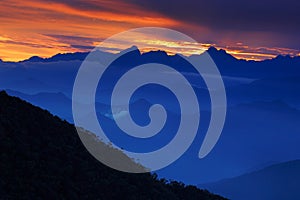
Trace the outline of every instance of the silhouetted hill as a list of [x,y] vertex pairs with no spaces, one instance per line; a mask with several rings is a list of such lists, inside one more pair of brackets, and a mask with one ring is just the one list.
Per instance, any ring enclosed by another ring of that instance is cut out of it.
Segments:
[[224,60],[229,61],[236,61],[237,59],[230,54],[225,51],[226,50],[220,49],[219,50],[214,47],[211,46],[207,51],[214,60],[216,59],[220,59],[224,61]]
[[287,200],[291,200],[300,199],[299,184],[300,186],[300,160],[295,160],[287,162],[272,165],[263,169],[230,179],[226,179],[221,181],[200,186],[209,189],[219,194],[221,194],[234,200],[280,200],[284,199]]
[[[220,200],[225,198],[208,193],[208,191],[200,190],[193,186],[186,186],[177,182],[173,182],[167,183],[164,179],[158,180],[156,175],[147,173],[143,174],[131,174],[119,172],[105,166],[93,158],[82,145],[74,126],[52,115],[47,111],[34,106],[18,98],[9,96],[3,91],[0,94],[0,193],[1,199],[173,199],[187,199]],[[142,167],[132,161],[122,153],[98,141],[105,151],[109,151],[119,156],[118,158],[127,160],[129,165],[137,167]],[[83,131],[79,134],[86,134],[95,139],[95,135]]]
[[71,123],[73,122],[72,109],[72,103],[71,99],[66,96],[62,93],[60,92],[54,93],[44,92],[33,94],[28,94],[8,89],[8,90],[5,91],[11,96],[15,96],[20,98],[30,103],[43,109],[49,110],[53,114],[58,116],[62,119],[64,119]]
[[88,54],[88,52],[77,52],[73,53],[60,53],[53,56],[49,58],[42,58],[37,56],[33,56],[25,60],[20,62],[51,62],[64,61],[79,60],[81,61],[85,59],[85,58]]

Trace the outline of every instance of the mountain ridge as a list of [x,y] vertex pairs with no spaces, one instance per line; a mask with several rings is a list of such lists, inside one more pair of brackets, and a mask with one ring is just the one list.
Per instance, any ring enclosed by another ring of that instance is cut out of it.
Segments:
[[[90,52],[75,52],[71,53],[59,53],[49,57],[45,58],[44,58],[37,56],[33,56],[27,59],[20,61],[16,62],[18,63],[29,62],[50,62],[65,61],[78,60],[83,61],[85,58]],[[259,61],[242,59],[239,59],[230,54],[225,50],[220,48],[221,49],[218,49],[212,46],[211,46],[204,52],[208,52],[213,58],[216,56],[222,56],[222,58],[239,60],[239,61],[254,62],[260,62],[276,60],[283,60],[296,58],[300,58],[300,56],[291,57],[290,55],[277,55],[276,57]],[[165,51],[161,50],[154,51],[150,51],[142,53],[140,51],[137,46],[133,46],[123,50],[120,52],[121,53],[133,51],[138,50],[141,55],[144,54],[156,52],[162,52],[166,53]],[[195,54],[186,57],[200,56],[202,54]],[[0,62],[14,63],[11,61],[2,61],[0,58]],[[114,54],[108,52],[100,51],[100,52],[114,55]],[[119,52],[115,54],[116,56]],[[98,51],[100,50],[95,50]],[[178,55],[180,54],[175,54]]]
[[[112,199],[194,199],[217,200],[226,200],[223,197],[209,193],[207,190],[201,190],[194,186],[190,186],[174,181],[169,182],[164,179],[158,179],[156,174],[145,173],[143,174],[132,174],[116,171],[104,165],[91,156],[84,147],[76,131],[74,126],[49,113],[49,112],[24,101],[16,97],[11,97],[5,91],[0,91],[0,193],[1,199]],[[99,141],[104,157],[108,151],[111,159],[125,159],[126,163],[120,163],[135,167],[142,167],[128,158],[120,151],[114,149],[114,148]],[[79,130],[79,135],[82,134],[94,141],[95,136],[91,133]]]
[[300,183],[300,159],[296,160],[288,161],[271,165],[259,170],[252,171],[236,177],[221,180],[216,182],[198,185],[211,190],[216,193],[223,195],[231,199],[236,200],[244,199],[242,200],[277,200],[286,199],[290,200],[295,199],[299,199],[300,195],[297,188]]

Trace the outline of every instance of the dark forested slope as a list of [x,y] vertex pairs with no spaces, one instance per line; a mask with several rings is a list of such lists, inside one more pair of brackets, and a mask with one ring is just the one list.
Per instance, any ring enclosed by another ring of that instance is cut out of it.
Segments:
[[[152,175],[148,173],[142,174],[131,174],[119,172],[105,166],[91,156],[84,147],[79,138],[74,126],[52,115],[48,112],[23,101],[19,98],[8,96],[3,90],[0,94],[0,199],[173,199],[201,199],[206,200],[225,199],[203,190],[200,190],[193,186],[186,186],[177,182],[166,183],[166,181],[157,179],[156,175]],[[112,148],[108,146],[107,147],[109,151]]]

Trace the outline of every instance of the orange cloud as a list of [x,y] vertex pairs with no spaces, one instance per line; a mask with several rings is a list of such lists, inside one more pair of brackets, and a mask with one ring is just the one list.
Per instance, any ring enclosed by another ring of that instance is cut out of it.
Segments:
[[[204,37],[210,34],[209,30],[204,27],[200,27],[193,24],[187,24],[180,21],[165,16],[154,11],[146,10],[133,4],[130,4],[120,0],[113,1],[101,0],[96,1],[86,0],[74,0],[73,4],[58,0],[29,0],[25,1],[17,0],[2,0],[0,3],[1,14],[0,15],[0,58],[7,61],[16,61],[23,60],[35,55],[43,57],[49,57],[55,54],[60,53],[83,51],[88,51],[106,38],[114,34],[133,28],[147,26],[157,26],[182,30],[196,34],[200,34]],[[226,50],[238,58],[260,60],[274,57],[279,54],[299,55],[299,51],[290,49],[280,48],[266,48],[252,47],[239,43],[228,42],[226,46],[209,42],[197,44],[170,41],[168,38],[160,38],[156,40],[144,40],[141,35],[131,39],[131,40],[143,46],[142,52],[160,49],[164,50],[171,54],[174,53],[181,53],[185,55],[198,54],[204,51],[212,45]],[[114,50],[128,48],[132,44],[120,43],[106,47]]]
[[[88,10],[76,8],[70,6],[62,3],[32,0],[25,1],[11,0],[4,0],[0,2],[0,8],[2,12],[0,16],[0,24],[1,28],[0,33],[0,58],[4,60],[16,61],[25,59],[31,56],[36,55],[43,57],[48,57],[54,54],[59,53],[81,51],[85,50],[77,47],[91,45],[96,42],[100,42],[113,34],[132,28],[142,26],[174,26],[177,22],[160,15],[153,13],[145,13],[141,14],[143,11],[129,4],[122,4],[116,8],[126,10],[126,12],[110,12],[107,10],[112,10],[113,3],[106,1],[97,2],[105,4],[106,8],[102,10]],[[65,41],[48,35],[60,35],[84,37],[94,39],[93,43],[77,42],[75,44],[67,43],[71,40]]]

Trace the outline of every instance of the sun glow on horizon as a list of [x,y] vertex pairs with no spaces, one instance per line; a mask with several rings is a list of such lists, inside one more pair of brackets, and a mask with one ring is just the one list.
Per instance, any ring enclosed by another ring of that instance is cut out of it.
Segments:
[[[33,56],[37,56],[45,58],[60,53],[85,52],[90,51],[96,47],[102,41],[113,35],[126,30],[139,27],[164,27],[177,30],[185,30],[189,33],[199,30],[199,34],[205,33],[205,28],[201,29],[192,24],[188,24],[153,11],[147,10],[130,3],[118,0],[113,2],[104,0],[92,1],[86,1],[89,3],[84,7],[62,1],[52,1],[30,0],[26,1],[14,0],[4,0],[0,2],[1,15],[0,18],[0,58],[4,61],[19,61],[27,59]],[[300,56],[300,51],[293,49],[277,47],[262,47],[252,46],[239,41],[235,43],[224,40],[222,44],[211,42],[204,42],[194,43],[183,41],[181,42],[168,40],[168,37],[150,40],[144,38],[142,35],[138,35],[129,39],[138,45],[141,52],[160,50],[166,51],[169,55],[179,53],[187,56],[196,54],[200,54],[211,46],[225,50],[237,58],[251,60],[261,60],[275,57],[280,54],[285,55]],[[120,42],[107,46],[107,51],[115,53],[134,45]]]

